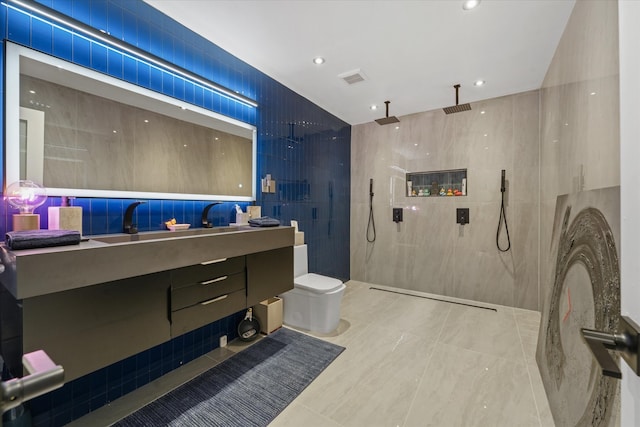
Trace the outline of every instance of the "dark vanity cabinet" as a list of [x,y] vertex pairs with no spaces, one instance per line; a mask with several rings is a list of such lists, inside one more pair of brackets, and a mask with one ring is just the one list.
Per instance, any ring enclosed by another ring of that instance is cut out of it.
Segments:
[[264,300],[287,291],[293,289],[293,247],[286,247],[233,258],[216,260],[175,270],[171,272],[170,308],[171,336],[177,336],[254,305]]
[[169,295],[171,330],[171,337],[180,335],[246,308],[246,279],[245,256],[229,258],[220,259],[178,269],[171,271],[171,289]]
[[72,289],[17,299],[8,291],[0,292],[2,323],[0,331],[0,348],[13,372],[19,374],[22,370],[20,358],[23,354],[44,348],[51,359],[65,367],[65,381],[70,381],[165,342],[173,338],[238,312],[293,288],[293,246],[287,246],[228,258],[215,259],[168,270]]
[[[22,322],[22,350],[19,355],[44,348],[53,361],[64,366],[66,382],[162,343],[170,339],[167,311],[167,290],[170,285],[170,272],[160,272],[71,290],[27,298],[16,302],[22,309],[22,317],[13,321]],[[16,371],[21,368],[19,358],[13,367]]]
[[264,300],[287,291],[293,289],[293,246],[286,247],[247,255],[247,307],[253,306]]
[[88,374],[238,312],[293,288],[293,256],[294,230],[291,226],[229,230],[204,230],[192,235],[167,232],[162,239],[154,234],[146,239],[122,239],[123,235],[115,235],[113,239],[91,239],[78,245],[20,251],[11,251],[0,243],[0,282],[4,288],[0,293],[0,352],[15,376],[22,372],[21,354],[43,349],[57,363],[63,365],[67,382]]

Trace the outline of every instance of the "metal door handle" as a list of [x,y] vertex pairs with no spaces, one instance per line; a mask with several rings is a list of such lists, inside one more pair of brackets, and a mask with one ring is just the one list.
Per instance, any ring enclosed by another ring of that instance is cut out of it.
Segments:
[[44,351],[39,350],[23,355],[22,362],[28,375],[21,378],[16,378],[6,381],[0,383],[0,427],[2,424],[1,414],[8,410],[16,407],[22,403],[61,387],[64,385],[64,371],[63,367],[55,364]]
[[640,361],[639,357],[640,349],[640,327],[632,320],[626,316],[621,316],[619,324],[619,332],[614,334],[583,328],[581,330],[584,339],[602,369],[603,375],[609,376],[620,379],[622,376],[618,367],[608,351],[609,350],[620,352],[622,357],[637,375],[640,376]]

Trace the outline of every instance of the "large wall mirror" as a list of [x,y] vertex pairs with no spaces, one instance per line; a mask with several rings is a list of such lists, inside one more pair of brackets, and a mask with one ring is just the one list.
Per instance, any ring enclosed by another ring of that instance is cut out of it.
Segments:
[[41,53],[6,42],[6,185],[21,179],[30,179],[46,187],[48,195],[58,196],[201,200],[224,200],[247,201],[255,200],[256,164],[256,130],[253,126]]

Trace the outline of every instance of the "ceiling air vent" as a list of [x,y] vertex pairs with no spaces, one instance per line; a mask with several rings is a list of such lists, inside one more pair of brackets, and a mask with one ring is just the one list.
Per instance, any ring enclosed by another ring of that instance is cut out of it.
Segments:
[[366,79],[364,74],[362,73],[360,69],[355,69],[338,75],[338,77],[344,80],[347,84],[351,85],[365,80]]

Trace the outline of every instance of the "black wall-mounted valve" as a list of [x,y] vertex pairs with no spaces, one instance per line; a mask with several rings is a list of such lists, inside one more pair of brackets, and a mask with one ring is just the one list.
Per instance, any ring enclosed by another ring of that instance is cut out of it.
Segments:
[[456,211],[456,222],[459,224],[464,225],[469,223],[469,208],[457,208]]
[[403,220],[403,209],[401,208],[393,208],[393,221],[397,223],[402,222]]

